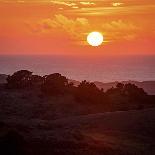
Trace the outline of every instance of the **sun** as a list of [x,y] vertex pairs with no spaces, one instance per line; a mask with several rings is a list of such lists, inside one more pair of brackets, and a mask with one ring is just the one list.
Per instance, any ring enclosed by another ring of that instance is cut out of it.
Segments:
[[98,46],[102,44],[103,42],[103,35],[99,32],[92,32],[88,34],[87,38],[87,42],[92,46]]

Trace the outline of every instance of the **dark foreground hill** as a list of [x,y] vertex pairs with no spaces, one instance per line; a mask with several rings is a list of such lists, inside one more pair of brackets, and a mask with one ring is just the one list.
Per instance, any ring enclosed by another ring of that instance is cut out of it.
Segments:
[[43,155],[41,154],[50,155],[52,154],[59,155],[63,154],[68,155],[106,155],[154,155],[155,153],[155,140],[154,142],[155,134],[155,109],[150,109],[146,110],[125,112],[117,112],[101,114],[89,115],[82,116],[49,121],[36,119],[26,119],[15,117],[9,118],[2,121],[6,123],[1,123],[0,129],[1,131],[1,152],[11,151],[11,154],[21,154],[32,155],[32,154]]
[[97,87],[94,83],[84,80],[77,86],[68,81],[67,77],[63,76],[58,73],[43,76],[35,75],[30,71],[26,70],[20,70],[7,77],[7,82],[0,84],[0,154],[5,155],[86,155],[155,155],[155,95],[148,95],[145,91],[134,84],[128,83],[124,84],[119,82],[115,87],[110,88],[105,91]]
[[155,155],[155,108],[151,108],[147,107],[147,109],[139,110],[109,112],[105,112],[105,109],[97,105],[85,104],[81,104],[74,100],[72,96],[68,95],[62,95],[50,97],[42,96],[38,90],[24,89],[25,90],[13,89],[6,89],[1,85],[0,92],[0,154],[7,155],[52,155],[95,155]]

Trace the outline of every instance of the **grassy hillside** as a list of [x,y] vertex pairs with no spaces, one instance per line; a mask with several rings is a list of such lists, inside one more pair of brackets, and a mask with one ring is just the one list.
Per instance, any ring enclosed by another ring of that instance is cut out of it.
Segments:
[[155,155],[155,149],[155,95],[149,95],[142,89],[133,84],[127,83],[128,84],[117,83],[116,87],[111,88],[106,91],[97,87],[94,83],[83,81],[77,86],[74,86],[73,83],[68,82],[67,78],[58,73],[47,75],[42,77],[37,75],[32,75],[32,72],[25,70],[21,70],[8,77],[6,85],[5,83],[0,84],[0,154],[7,155],[52,155],[106,155]]
[[155,133],[154,135],[155,127],[155,109],[153,108],[142,110],[121,111],[111,112],[105,112],[105,107],[89,104],[82,104],[75,101],[73,97],[69,95],[62,95],[50,97],[45,97],[36,89],[35,91],[30,89],[22,90],[16,89],[12,90],[1,87],[0,92],[0,134],[0,145],[3,146],[0,150],[9,155],[8,148],[15,154],[22,154],[30,155],[35,154],[40,155],[44,154],[49,155],[53,154],[58,155],[66,154],[65,155],[122,155],[155,155]]

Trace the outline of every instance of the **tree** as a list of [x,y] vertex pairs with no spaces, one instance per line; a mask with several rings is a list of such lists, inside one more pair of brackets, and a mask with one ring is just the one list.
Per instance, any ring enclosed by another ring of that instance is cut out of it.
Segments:
[[147,95],[147,93],[141,88],[139,88],[134,84],[129,83],[124,85],[124,89],[123,92],[124,90],[124,95],[128,96],[131,100],[135,100],[135,101],[139,100],[143,100]]
[[135,84],[128,83],[126,84],[118,83],[115,88],[113,86],[112,88],[107,90],[106,93],[111,99],[111,100],[115,100],[116,101],[121,102],[122,99],[123,101],[124,102],[129,101],[136,102],[140,102],[145,100],[147,95],[147,94],[142,88],[138,88]]
[[43,77],[42,92],[43,92],[48,95],[53,95],[64,94],[68,86],[68,81],[66,77],[61,75],[62,74],[56,73],[48,75],[47,75]]
[[116,86],[116,88],[122,90],[124,88],[124,84],[120,83],[117,83]]
[[95,84],[91,82],[88,82],[85,80],[81,82],[78,86],[76,90],[75,95],[76,99],[82,102],[97,103],[102,102],[102,101],[104,94],[103,90],[100,90]]
[[34,86],[41,86],[43,82],[43,77],[38,75],[32,75],[31,78],[31,84]]
[[10,88],[22,88],[29,87],[31,84],[31,80],[32,72],[31,72],[27,70],[21,70],[16,72],[12,75],[9,75],[7,79],[7,87]]

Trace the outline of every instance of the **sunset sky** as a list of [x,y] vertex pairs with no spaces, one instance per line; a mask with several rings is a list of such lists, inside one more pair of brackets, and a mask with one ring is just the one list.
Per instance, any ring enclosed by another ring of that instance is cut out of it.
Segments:
[[[95,55],[102,54],[106,55],[113,54],[148,54],[155,54],[155,0],[102,0],[98,1],[90,0],[81,1],[77,0],[72,1],[60,0],[0,0],[0,54],[72,54],[81,54],[86,55],[97,54]],[[93,47],[88,44],[86,40],[88,34],[93,31],[98,31],[102,33],[104,37],[104,41],[102,45],[97,47]]]

